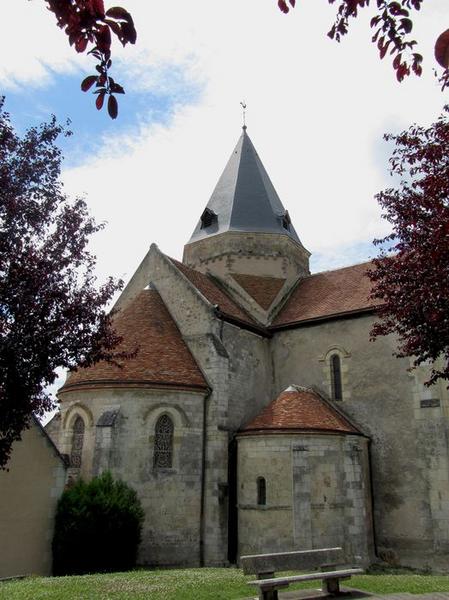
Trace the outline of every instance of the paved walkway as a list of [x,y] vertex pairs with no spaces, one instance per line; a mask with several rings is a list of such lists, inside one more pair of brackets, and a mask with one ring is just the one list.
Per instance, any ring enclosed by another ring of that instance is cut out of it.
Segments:
[[[419,595],[404,593],[380,595],[374,595],[369,593],[356,590],[347,591],[347,593],[343,593],[337,597],[341,600],[354,600],[358,599],[375,600],[449,600],[449,592],[437,592]],[[310,590],[298,590],[289,592],[279,592],[279,600],[310,600],[330,598],[326,594]],[[244,600],[259,600],[253,596]]]
[[409,593],[403,593],[380,595],[363,594],[363,596],[351,595],[348,596],[344,595],[340,598],[358,598],[365,598],[371,600],[379,600],[377,599],[387,600],[449,600],[449,592],[436,592],[432,593],[417,595]]

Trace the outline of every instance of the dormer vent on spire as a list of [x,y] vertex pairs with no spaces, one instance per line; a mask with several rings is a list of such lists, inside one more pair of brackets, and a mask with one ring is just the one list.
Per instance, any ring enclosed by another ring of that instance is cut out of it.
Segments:
[[285,211],[284,215],[282,217],[282,226],[288,231],[290,230],[291,220],[288,211]]
[[214,211],[207,207],[206,207],[202,214],[200,218],[201,224],[201,229],[209,228],[211,226],[215,223],[217,223],[217,215]]

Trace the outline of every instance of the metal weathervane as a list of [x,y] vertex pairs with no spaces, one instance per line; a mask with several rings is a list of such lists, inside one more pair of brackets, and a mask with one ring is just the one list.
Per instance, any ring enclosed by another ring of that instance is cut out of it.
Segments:
[[246,110],[247,106],[245,102],[246,101],[241,101],[240,104],[242,106],[243,118],[243,129],[246,129]]

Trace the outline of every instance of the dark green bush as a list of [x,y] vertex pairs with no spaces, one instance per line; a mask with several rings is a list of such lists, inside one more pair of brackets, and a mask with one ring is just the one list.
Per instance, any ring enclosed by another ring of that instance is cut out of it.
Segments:
[[141,538],[141,532],[144,515],[137,493],[122,481],[114,481],[111,473],[107,472],[87,483],[80,480],[64,492],[58,503],[55,521],[55,531],[53,541],[53,575],[64,575],[129,570],[135,566],[138,546]]

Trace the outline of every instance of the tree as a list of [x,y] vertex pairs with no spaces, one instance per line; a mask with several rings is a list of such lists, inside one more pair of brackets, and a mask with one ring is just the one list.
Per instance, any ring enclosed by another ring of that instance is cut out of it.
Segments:
[[[414,51],[417,42],[408,37],[413,28],[410,10],[420,11],[423,0],[375,0],[377,10],[370,23],[374,31],[372,42],[377,44],[380,58],[384,58],[388,52],[394,57],[392,63],[397,79],[401,81],[412,72],[419,76],[422,72],[422,55]],[[370,0],[340,0],[335,22],[328,33],[329,37],[339,42],[343,36],[348,33],[350,19],[358,16],[359,10],[370,6]],[[443,90],[449,86],[449,29],[440,35],[435,45],[435,57],[437,61],[445,70],[439,79]],[[278,0],[278,7],[285,13],[289,12],[289,5],[294,8],[297,0]],[[328,0],[329,4],[334,4],[336,0]]]
[[428,384],[433,384],[439,377],[449,380],[449,117],[449,107],[445,106],[442,116],[427,129],[416,125],[398,135],[385,135],[386,140],[395,141],[395,149],[391,158],[391,173],[401,177],[400,187],[390,188],[378,194],[377,198],[384,211],[384,217],[392,226],[392,234],[377,242],[389,245],[374,262],[375,268],[370,270],[369,275],[373,284],[372,297],[383,303],[379,310],[382,320],[374,325],[372,332],[373,337],[394,333],[398,334],[400,344],[397,356],[413,356],[415,367],[429,360],[433,364],[438,359],[444,363],[442,367],[433,366]]
[[58,575],[65,575],[129,570],[135,566],[138,547],[140,542],[144,513],[135,491],[122,481],[114,481],[110,472],[105,472],[100,477],[94,478],[88,483],[79,480],[65,491],[58,502],[55,520],[55,529],[53,541],[53,574]]
[[0,468],[5,468],[13,441],[18,440],[32,413],[41,415],[55,406],[44,388],[54,382],[56,367],[87,366],[101,359],[113,360],[113,349],[120,340],[111,328],[111,317],[103,309],[122,283],[110,279],[97,290],[94,273],[95,259],[87,248],[90,236],[102,228],[89,217],[85,202],[80,198],[71,203],[64,193],[59,177],[62,157],[56,143],[58,136],[70,133],[53,118],[50,122],[31,128],[21,137],[13,130],[8,113],[3,110],[4,99],[0,99]]

